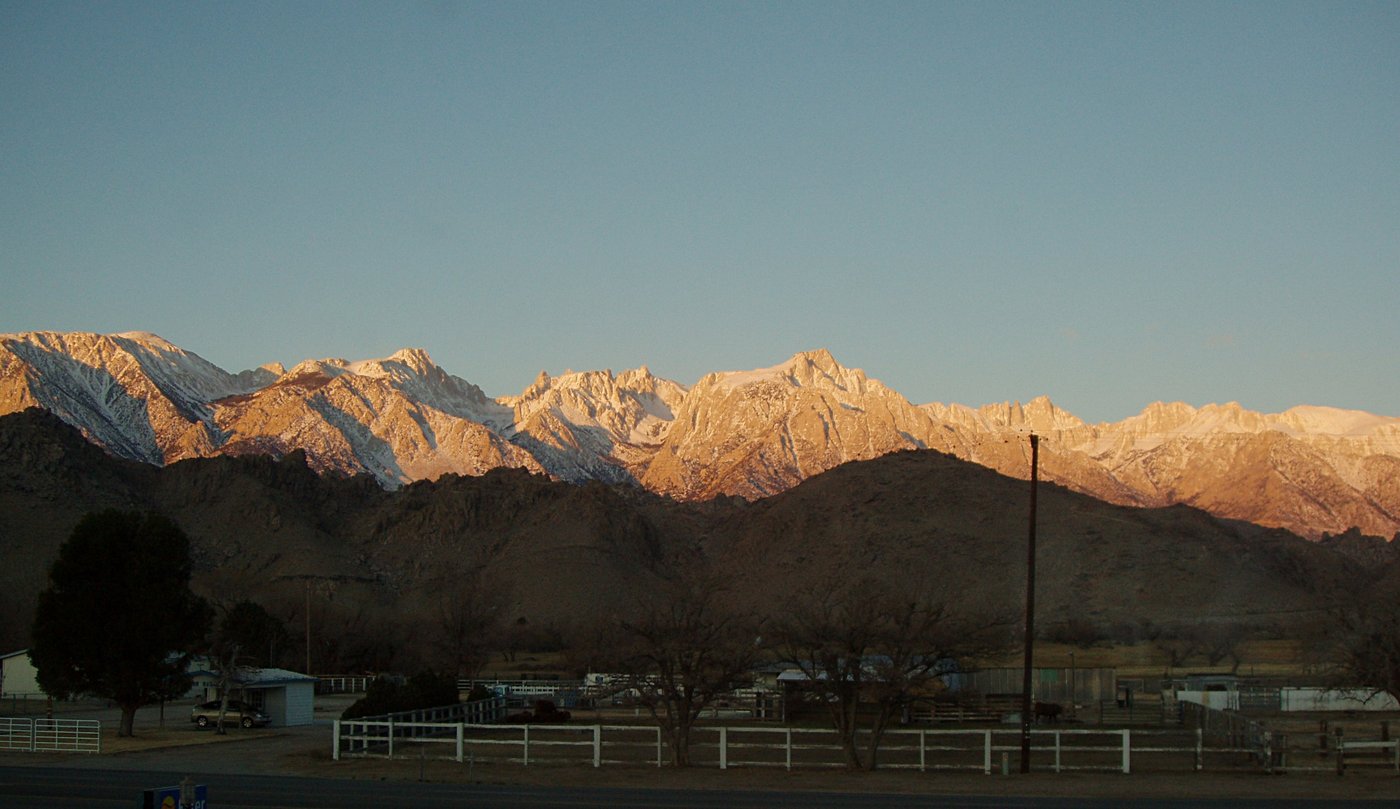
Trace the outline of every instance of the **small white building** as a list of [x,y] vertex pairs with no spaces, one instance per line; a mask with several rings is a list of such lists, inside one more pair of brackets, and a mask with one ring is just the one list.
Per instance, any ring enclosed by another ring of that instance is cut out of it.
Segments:
[[[283,669],[271,668],[253,668],[240,670],[237,684],[230,689],[232,696],[258,708],[269,716],[273,727],[308,725],[313,723],[315,686],[318,681],[316,677]],[[196,684],[204,684],[205,701],[218,698],[218,677],[209,671],[193,671]]]
[[0,656],[0,696],[20,698],[42,698],[46,696],[37,682],[37,671],[29,654],[29,650],[25,649]]

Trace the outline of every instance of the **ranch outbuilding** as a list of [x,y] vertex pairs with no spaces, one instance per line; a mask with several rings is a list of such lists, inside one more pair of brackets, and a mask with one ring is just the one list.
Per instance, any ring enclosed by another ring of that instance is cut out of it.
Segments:
[[[229,690],[232,696],[260,709],[270,717],[272,727],[311,725],[313,720],[316,677],[278,668],[241,670],[237,683]],[[213,700],[219,697],[216,677],[211,672],[193,672],[196,682],[203,685],[204,700]]]
[[45,696],[37,681],[37,670],[29,656],[29,649],[25,649],[0,656],[0,696],[24,699],[41,698]]

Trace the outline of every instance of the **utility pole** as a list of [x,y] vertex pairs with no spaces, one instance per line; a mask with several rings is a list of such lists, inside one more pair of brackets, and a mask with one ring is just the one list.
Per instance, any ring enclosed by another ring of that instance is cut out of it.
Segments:
[[310,675],[311,671],[311,618],[310,614],[311,604],[311,582],[308,577],[305,584],[305,668],[304,673]]
[[1029,435],[1031,451],[1031,481],[1027,572],[1026,614],[1025,618],[1023,684],[1021,744],[1020,759],[1020,773],[1030,773],[1031,726],[1033,719],[1033,698],[1032,694],[1033,674],[1034,606],[1036,549],[1036,505],[1038,474],[1038,436],[1033,434]]

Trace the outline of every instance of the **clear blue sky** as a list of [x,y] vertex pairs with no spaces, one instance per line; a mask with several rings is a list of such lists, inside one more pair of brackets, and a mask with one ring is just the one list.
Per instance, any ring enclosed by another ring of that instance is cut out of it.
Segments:
[[80,3],[0,0],[0,330],[154,331],[230,370],[317,357],[371,358],[413,345],[492,395],[517,394],[541,370],[650,367],[689,385],[705,372],[769,366],[800,350],[823,347],[919,402],[1025,400],[1043,393],[1086,420],[1120,420],[1155,400],[1232,401],[1270,412],[1306,402],[1400,414],[1400,3],[797,3],[378,2]]

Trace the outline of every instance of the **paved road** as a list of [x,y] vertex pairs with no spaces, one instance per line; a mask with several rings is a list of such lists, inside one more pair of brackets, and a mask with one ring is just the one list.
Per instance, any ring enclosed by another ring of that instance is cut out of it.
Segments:
[[[1174,809],[1181,807],[1279,809],[1318,809],[1337,805],[1336,801],[1244,800],[1087,800],[1083,798],[1029,798],[789,792],[690,791],[583,788],[555,788],[350,781],[294,777],[215,774],[195,779],[209,786],[209,809],[261,809],[267,807],[318,809],[369,807],[389,809],[640,809],[644,807],[676,807],[680,809],[766,809],[770,807],[801,807],[813,809],[852,809],[874,807],[897,809],[1100,809],[1129,805],[1146,809]],[[9,809],[98,809],[134,806],[141,789],[177,784],[184,775],[169,772],[28,767],[0,767],[0,804]],[[1394,801],[1346,802],[1347,809],[1394,809]]]

